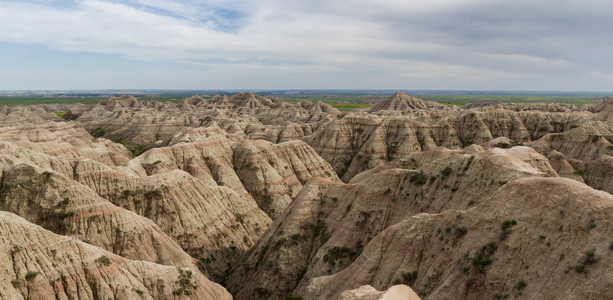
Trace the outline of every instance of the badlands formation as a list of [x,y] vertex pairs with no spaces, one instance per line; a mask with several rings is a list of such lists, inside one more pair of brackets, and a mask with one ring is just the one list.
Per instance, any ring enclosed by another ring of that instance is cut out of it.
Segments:
[[[613,98],[591,105],[472,103],[462,109],[425,101],[399,93],[374,104],[370,109],[341,112],[326,104],[304,101],[293,104],[249,92],[231,96],[189,97],[177,103],[140,101],[130,96],[111,98],[94,105],[42,105],[0,108],[0,299],[496,299],[613,299],[613,105]],[[66,112],[61,118],[52,112]]]

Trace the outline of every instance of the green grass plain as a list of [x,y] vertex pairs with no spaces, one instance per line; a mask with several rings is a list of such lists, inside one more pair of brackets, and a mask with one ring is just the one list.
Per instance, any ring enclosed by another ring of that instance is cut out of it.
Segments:
[[[437,102],[446,105],[456,105],[460,107],[472,102],[478,102],[497,101],[509,103],[521,103],[540,102],[561,103],[577,105],[581,105],[589,103],[598,103],[594,101],[588,101],[594,96],[582,95],[493,95],[413,95],[416,97],[424,100]],[[375,97],[388,97],[389,93],[380,95],[306,95],[294,96],[288,95],[278,96],[278,98],[293,104],[303,100],[307,100],[313,102],[321,101],[327,103],[341,111],[349,111],[358,108],[367,108],[372,105],[361,103],[368,98]],[[95,97],[88,98],[52,97],[5,96],[0,96],[0,105],[5,106],[44,104],[72,104],[76,103],[89,104],[95,104],[105,98]],[[149,96],[145,97],[136,97],[140,100],[147,101],[178,102],[183,98],[179,97],[157,96]]]
[[[554,103],[560,103],[578,105],[582,105],[590,103],[598,103],[594,101],[588,101],[594,96],[574,96],[546,95],[452,95],[413,95],[417,98],[428,101],[434,101],[446,105],[455,105],[461,107],[469,103],[476,102],[494,102],[496,101],[508,103],[535,103],[539,102]],[[367,108],[372,105],[360,103],[368,98],[375,97],[388,97],[388,95],[351,95],[349,96],[298,96],[300,97],[284,96],[278,98],[292,103],[296,103],[303,100],[307,100],[312,102],[317,101],[321,101],[327,103],[336,108],[342,111],[346,111],[356,108]]]

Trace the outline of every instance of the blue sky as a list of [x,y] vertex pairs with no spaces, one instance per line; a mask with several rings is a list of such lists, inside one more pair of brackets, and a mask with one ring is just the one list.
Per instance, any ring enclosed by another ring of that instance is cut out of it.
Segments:
[[432,89],[613,91],[613,4],[603,0],[514,0],[431,0],[427,1],[399,0],[307,1],[247,0],[213,1],[133,0],[120,1],[94,0],[63,1],[59,0],[34,0],[10,1],[0,0],[0,89],[235,89]]

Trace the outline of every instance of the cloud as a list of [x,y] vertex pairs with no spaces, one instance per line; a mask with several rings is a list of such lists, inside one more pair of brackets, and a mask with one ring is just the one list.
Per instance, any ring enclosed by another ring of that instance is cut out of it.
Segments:
[[577,82],[578,74],[586,74],[595,81],[592,85],[581,81],[582,86],[592,89],[611,81],[604,75],[613,65],[609,51],[613,45],[613,19],[608,16],[611,6],[607,1],[593,0],[491,1],[481,0],[381,1],[365,0],[313,1],[245,0],[220,1],[128,0],[124,1],[80,0],[71,2],[50,0],[0,1],[0,42],[43,45],[58,51],[113,54],[132,60],[177,62],[177,68],[188,65],[214,68],[220,72],[251,72],[263,69],[285,75],[291,71],[305,73],[294,76],[309,82],[317,82],[308,78],[328,73],[356,80],[356,87],[364,87],[364,83],[375,82],[381,86],[387,81],[400,86],[409,79],[431,87],[439,88],[466,83],[466,88],[485,88],[499,84],[495,80],[513,81],[517,88],[533,86],[534,79],[555,75],[558,82],[549,85]]

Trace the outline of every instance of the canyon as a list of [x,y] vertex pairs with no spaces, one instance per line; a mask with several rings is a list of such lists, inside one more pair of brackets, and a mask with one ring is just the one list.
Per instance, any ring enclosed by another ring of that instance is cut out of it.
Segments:
[[176,103],[139,100],[131,96],[112,97],[93,105],[41,105],[0,107],[0,294],[2,299],[232,299],[490,299],[541,298],[613,299],[613,276],[610,272],[613,243],[613,98],[580,106],[551,103],[472,103],[462,108],[426,101],[397,92],[367,108],[343,112],[325,103],[304,101],[293,104],[254,93],[239,93],[231,96],[189,97]]

